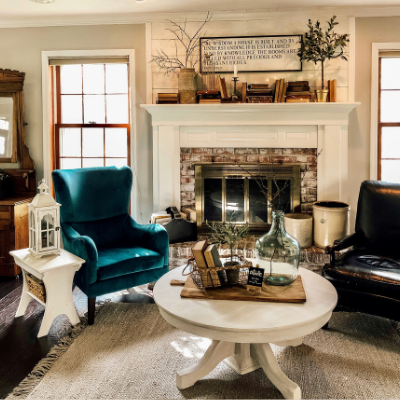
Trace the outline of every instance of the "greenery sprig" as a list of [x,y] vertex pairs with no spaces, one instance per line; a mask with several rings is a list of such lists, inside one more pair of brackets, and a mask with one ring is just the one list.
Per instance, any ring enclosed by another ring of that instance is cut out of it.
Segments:
[[206,225],[210,228],[212,233],[210,242],[216,244],[228,244],[230,250],[231,262],[233,262],[233,249],[237,242],[247,236],[249,229],[249,225],[247,222],[244,226],[240,225],[237,225],[235,221],[232,214],[228,222],[218,223],[212,222],[210,225],[206,219]]
[[321,63],[322,81],[322,89],[324,89],[324,62],[331,59],[340,58],[347,61],[347,59],[345,51],[349,42],[349,34],[337,34],[333,29],[338,23],[334,15],[327,23],[329,28],[324,32],[318,19],[314,26],[310,18],[308,25],[309,30],[305,33],[298,55],[301,61],[313,61],[316,65],[319,61]]

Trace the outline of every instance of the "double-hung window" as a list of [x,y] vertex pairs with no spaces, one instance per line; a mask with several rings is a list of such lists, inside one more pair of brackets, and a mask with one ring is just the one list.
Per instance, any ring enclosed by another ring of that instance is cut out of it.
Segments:
[[130,122],[129,81],[128,66],[127,62],[83,62],[74,61],[70,63],[66,60],[54,61],[54,105],[53,109],[54,125],[54,168],[59,169],[68,169],[107,166],[130,166]]
[[400,52],[388,52],[380,54],[379,63],[379,98],[378,121],[378,179],[389,182],[400,183]]

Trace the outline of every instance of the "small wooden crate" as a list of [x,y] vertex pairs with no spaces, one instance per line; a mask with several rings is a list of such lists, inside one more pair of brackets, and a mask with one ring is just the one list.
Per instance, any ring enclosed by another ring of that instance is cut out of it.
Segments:
[[46,292],[44,283],[41,280],[30,274],[26,273],[26,277],[29,289],[30,294],[31,293],[44,303],[46,302]]

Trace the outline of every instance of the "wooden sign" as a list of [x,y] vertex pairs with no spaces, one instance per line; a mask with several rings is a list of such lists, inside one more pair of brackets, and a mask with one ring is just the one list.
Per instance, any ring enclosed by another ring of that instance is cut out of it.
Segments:
[[[287,35],[285,36],[267,36],[219,38],[216,37],[200,38],[201,60],[203,60],[205,54],[210,54],[215,64],[215,73],[222,73],[233,72],[235,64],[240,72],[261,72],[284,71],[302,71],[302,64],[297,54],[300,48],[302,39],[302,35]],[[204,71],[205,66],[201,62],[201,73],[206,73],[210,71]]]
[[258,264],[256,267],[249,267],[249,272],[247,286],[247,290],[248,290],[252,287],[258,288],[260,292],[263,284],[264,269],[263,268],[259,268]]

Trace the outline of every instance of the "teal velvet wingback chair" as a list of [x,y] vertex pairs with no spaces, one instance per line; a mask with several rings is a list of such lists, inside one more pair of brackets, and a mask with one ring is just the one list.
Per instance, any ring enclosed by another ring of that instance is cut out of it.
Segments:
[[168,271],[169,253],[169,242],[167,233],[161,225],[142,225],[135,222],[129,214],[129,206],[132,184],[132,170],[127,167],[101,167],[69,170],[55,170],[52,174],[56,200],[62,205],[60,211],[62,236],[64,248],[87,261],[75,275],[74,282],[88,297],[88,324],[94,324],[95,301],[98,296],[129,288],[157,280]]

